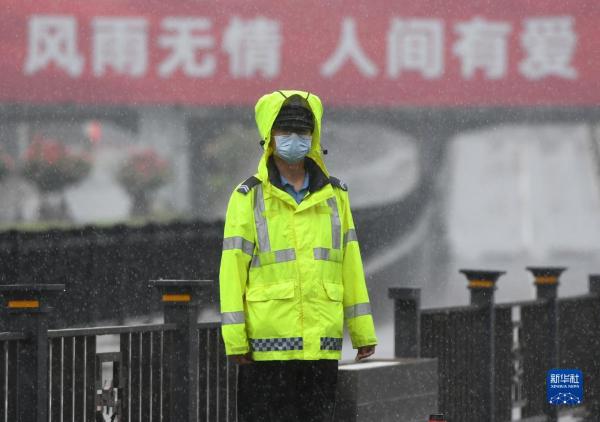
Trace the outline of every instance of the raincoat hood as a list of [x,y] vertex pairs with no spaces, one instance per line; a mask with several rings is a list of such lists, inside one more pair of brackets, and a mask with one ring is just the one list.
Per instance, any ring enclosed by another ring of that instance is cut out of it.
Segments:
[[264,151],[258,166],[258,178],[264,181],[268,181],[268,176],[267,161],[275,148],[270,148],[271,140],[271,132],[273,124],[280,110],[287,98],[297,95],[306,100],[315,118],[315,127],[312,136],[312,141],[311,148],[307,156],[315,162],[328,177],[329,175],[322,157],[322,152],[320,143],[321,127],[321,122],[323,111],[322,103],[318,96],[308,92],[296,90],[279,90],[263,96],[257,102],[255,108],[255,119],[261,139],[265,141],[263,145]]

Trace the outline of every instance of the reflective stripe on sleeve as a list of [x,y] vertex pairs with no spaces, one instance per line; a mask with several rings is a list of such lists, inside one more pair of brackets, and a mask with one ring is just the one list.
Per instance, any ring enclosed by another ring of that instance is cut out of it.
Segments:
[[266,252],[270,251],[270,246],[267,223],[266,218],[262,215],[265,210],[265,206],[263,194],[262,184],[259,184],[255,189],[255,196],[254,211],[255,221],[257,233],[258,248],[260,252]]
[[355,305],[349,306],[344,308],[344,314],[346,319],[349,319],[364,315],[371,315],[371,308],[370,303],[366,303],[360,303]]
[[337,205],[337,201],[335,197],[327,199],[327,202],[332,211],[331,217],[332,237],[332,249],[341,249],[341,224],[338,211]]
[[221,313],[221,319],[222,325],[233,324],[240,324],[245,322],[245,316],[243,311],[238,311],[240,312],[225,312]]
[[345,233],[344,238],[344,247],[348,242],[353,241],[358,241],[357,235],[355,229],[350,229]]
[[248,255],[252,256],[254,251],[254,243],[247,240],[242,237],[236,236],[223,239],[223,250],[239,249]]

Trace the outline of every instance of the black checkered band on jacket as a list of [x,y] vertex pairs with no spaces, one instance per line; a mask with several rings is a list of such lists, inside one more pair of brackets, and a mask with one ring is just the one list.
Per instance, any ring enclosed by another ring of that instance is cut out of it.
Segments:
[[321,337],[321,350],[340,350],[342,349],[342,345],[343,339],[341,338]]
[[293,338],[278,338],[256,339],[250,339],[251,346],[253,350],[258,352],[273,351],[303,350],[303,339],[300,337],[295,337]]

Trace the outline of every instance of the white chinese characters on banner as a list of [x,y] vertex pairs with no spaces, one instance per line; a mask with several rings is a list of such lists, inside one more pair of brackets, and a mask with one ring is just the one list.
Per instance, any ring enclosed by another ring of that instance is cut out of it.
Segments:
[[165,49],[170,49],[171,53],[166,60],[161,63],[158,68],[159,77],[169,78],[179,67],[186,76],[198,78],[209,77],[215,74],[217,62],[214,53],[205,51],[213,49],[215,42],[214,37],[206,32],[211,29],[212,24],[210,20],[205,18],[185,18],[167,17],[162,22],[162,28],[165,33],[158,38],[158,45]]
[[506,75],[508,64],[508,57],[507,38],[511,29],[511,24],[504,22],[493,22],[477,17],[470,21],[457,24],[455,30],[460,37],[454,46],[453,52],[461,58],[461,74],[465,79],[469,79],[473,78],[477,70],[481,69],[487,79],[501,79]]
[[343,18],[340,39],[337,48],[333,55],[321,66],[321,75],[327,77],[331,77],[339,71],[346,61],[352,61],[360,73],[367,77],[372,78],[376,76],[378,71],[376,66],[367,56],[360,45],[356,31],[356,24],[354,18]]
[[387,57],[387,73],[390,78],[396,78],[404,71],[418,71],[425,79],[432,79],[441,77],[444,71],[444,64],[443,35],[444,25],[442,21],[433,19],[411,19],[405,20],[393,18],[388,32]]
[[234,16],[225,30],[223,37],[223,50],[229,54],[229,71],[231,76],[235,78],[250,78],[259,73],[265,78],[273,78],[279,75],[281,58],[280,50],[282,42],[279,22],[260,17],[246,21]]
[[77,52],[77,22],[75,17],[55,15],[50,16],[42,15],[35,15],[30,17],[28,24],[28,53],[24,68],[25,75],[30,75],[44,69],[52,64],[63,70],[71,77],[77,77],[81,75],[84,64],[83,57]]
[[521,37],[521,43],[528,56],[520,63],[519,70],[526,78],[535,80],[550,76],[555,76],[570,79],[577,78],[577,71],[571,65],[577,42],[577,37],[573,29],[573,19],[569,17],[552,17],[548,18],[533,18],[524,20],[524,31]]
[[128,18],[98,17],[91,22],[94,30],[93,37],[93,71],[95,76],[103,76],[109,67],[116,73],[136,77],[142,76],[147,72],[148,59],[147,20],[140,18]]
[[[213,29],[213,22],[208,17],[165,17],[161,23],[161,32],[151,44],[149,37],[149,21],[140,17],[96,17],[91,20],[91,45],[90,70],[95,77],[103,77],[109,74],[130,77],[144,77],[149,73],[151,45],[165,50],[162,61],[155,63],[157,76],[164,79],[170,78],[178,71],[189,78],[207,78],[216,76],[218,72],[217,35]],[[578,40],[573,17],[567,16],[524,18],[519,39],[522,52],[521,62],[512,64],[523,78],[534,81],[549,77],[555,77],[573,80],[577,78],[578,72],[573,63]],[[445,22],[438,19],[392,17],[386,34],[387,50],[385,68],[388,79],[399,79],[407,73],[415,73],[427,80],[440,79],[445,73]],[[260,16],[250,19],[232,18],[222,31],[221,49],[229,58],[229,76],[236,79],[264,78],[271,79],[280,76],[282,65],[281,52],[283,41],[280,21]],[[452,53],[459,58],[460,74],[464,80],[472,80],[479,72],[488,80],[506,79],[509,67],[509,37],[513,28],[510,22],[489,21],[478,16],[470,20],[456,23],[454,29],[456,36],[452,46]],[[23,68],[24,75],[33,75],[52,67],[74,78],[83,75],[85,63],[78,46],[78,23],[76,17],[64,15],[31,15],[28,22],[28,49]],[[347,16],[341,20],[338,42],[331,54],[317,68],[322,77],[332,78],[345,67],[353,67],[365,78],[374,79],[379,73],[378,67],[361,44],[355,19]]]

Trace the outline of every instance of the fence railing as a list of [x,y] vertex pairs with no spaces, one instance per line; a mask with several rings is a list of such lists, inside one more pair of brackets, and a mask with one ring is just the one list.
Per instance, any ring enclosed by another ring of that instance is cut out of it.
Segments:
[[27,338],[23,333],[5,332],[0,334],[0,422],[7,422],[17,420],[16,412],[17,398],[16,391],[18,375],[17,372],[17,366],[20,343]]
[[[197,323],[200,306],[210,281],[158,280],[150,283],[159,292],[164,314],[164,324],[49,330],[47,324],[52,302],[65,288],[61,285],[21,285],[0,286],[5,326],[0,334],[0,422],[78,422],[97,421],[101,417],[120,422],[191,421],[236,421],[235,385],[237,368],[226,359],[218,322]],[[550,367],[580,368],[584,375],[584,403],[589,420],[598,420],[600,413],[600,360],[597,353],[600,348],[600,276],[590,276],[590,293],[579,297],[557,298],[556,291],[560,269],[534,269],[537,300],[494,304],[493,292],[500,272],[466,271],[472,303],[468,306],[421,310],[419,289],[389,289],[395,303],[395,352],[397,357],[434,357],[439,361],[439,410],[447,414],[449,422],[509,421],[516,406],[523,417],[546,415],[550,421],[556,420],[556,408],[545,403],[545,374]],[[107,349],[107,337],[113,340]]]
[[[49,392],[49,421],[94,421],[98,406],[106,415],[120,414],[123,421],[125,413],[128,420],[136,420],[131,415],[137,415],[137,420],[152,421],[162,420],[161,416],[168,407],[169,399],[169,390],[164,388],[163,376],[169,371],[165,371],[165,351],[169,350],[172,334],[176,328],[176,324],[159,324],[119,327],[102,327],[83,329],[50,330],[48,334],[49,340],[50,373]],[[97,337],[112,335],[118,337],[119,351],[104,353],[97,353]],[[104,379],[103,368],[108,365],[112,367],[112,378]]]
[[536,300],[499,304],[494,303],[494,291],[497,280],[504,273],[492,271],[463,271],[469,281],[471,304],[467,306],[420,310],[420,289],[390,288],[390,296],[395,302],[395,356],[400,357],[436,357],[439,363],[439,406],[451,422],[510,421],[514,410],[520,411],[522,418],[545,415],[548,421],[557,421],[557,406],[546,403],[546,370],[553,368],[580,368],[584,375],[584,403],[588,420],[595,421],[600,420],[600,361],[598,353],[600,349],[600,276],[592,275],[589,280],[589,294],[577,297],[557,298],[558,279],[564,268],[537,268],[528,268],[534,275],[537,294]]
[[[0,286],[0,292],[5,298],[4,311],[10,331],[0,333],[0,422],[68,422],[93,422],[104,419],[122,422],[189,421],[236,421],[235,385],[237,368],[226,359],[220,331],[220,322],[197,322],[202,291],[211,286],[208,281],[160,280],[150,283],[161,292],[164,309],[164,324],[47,330],[50,298],[64,288],[59,285],[22,285]],[[99,351],[100,343],[108,338],[114,339],[108,351]]]

